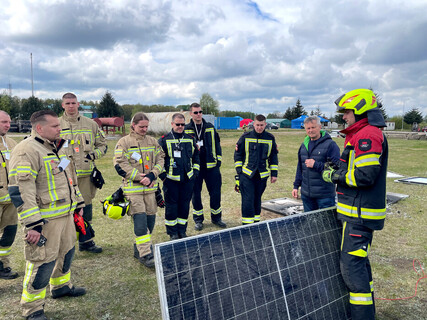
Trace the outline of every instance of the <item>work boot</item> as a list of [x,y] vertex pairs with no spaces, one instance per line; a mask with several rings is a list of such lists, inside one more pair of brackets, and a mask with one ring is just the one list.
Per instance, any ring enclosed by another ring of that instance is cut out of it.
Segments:
[[203,228],[203,223],[201,222],[196,222],[195,225],[195,230],[197,231],[201,231]]
[[48,320],[44,313],[44,311],[43,309],[35,312],[26,317],[27,320]]
[[179,239],[186,238],[187,237],[186,233],[183,233],[178,235]]
[[148,268],[154,268],[155,266],[154,258],[153,254],[149,254],[139,258],[140,263],[147,267]]
[[4,269],[0,270],[0,279],[4,279],[8,280],[17,278],[19,273],[12,271],[13,270],[9,267],[6,268],[2,268]]
[[225,228],[227,227],[226,223],[225,223],[221,220],[217,220],[219,221],[212,221],[213,224],[216,225],[221,228]]
[[93,240],[88,242],[83,243],[79,243],[79,251],[87,251],[91,253],[100,253],[103,251],[102,247],[96,245],[94,241]]
[[76,297],[81,296],[86,294],[86,289],[82,287],[76,287],[74,286],[70,289],[67,285],[56,290],[51,291],[52,297],[54,299],[56,299],[67,296],[72,297]]
[[176,234],[172,234],[174,235],[170,235],[170,240],[175,240],[179,239],[179,236]]

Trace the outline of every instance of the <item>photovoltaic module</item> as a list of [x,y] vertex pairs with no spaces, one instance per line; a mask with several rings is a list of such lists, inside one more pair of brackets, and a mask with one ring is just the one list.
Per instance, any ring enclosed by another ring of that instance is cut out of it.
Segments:
[[335,319],[350,319],[348,293],[340,273],[339,264],[340,241],[342,228],[336,217],[336,212],[331,208],[286,217],[240,227],[233,228],[155,245],[156,271],[163,319]]

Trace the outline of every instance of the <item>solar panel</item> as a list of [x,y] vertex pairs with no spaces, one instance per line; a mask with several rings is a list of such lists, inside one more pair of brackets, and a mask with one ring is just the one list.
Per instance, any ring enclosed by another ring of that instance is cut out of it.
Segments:
[[340,273],[339,264],[339,256],[341,227],[336,218],[335,210],[329,209],[310,212],[224,230],[155,245],[156,271],[163,319],[340,319],[350,319],[348,293]]

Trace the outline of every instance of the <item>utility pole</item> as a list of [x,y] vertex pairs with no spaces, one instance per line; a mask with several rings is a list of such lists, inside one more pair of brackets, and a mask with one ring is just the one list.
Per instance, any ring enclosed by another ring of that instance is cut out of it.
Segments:
[[30,53],[31,67],[31,77],[32,93],[32,97],[34,97],[34,92],[33,77],[33,70],[32,57],[32,53]]

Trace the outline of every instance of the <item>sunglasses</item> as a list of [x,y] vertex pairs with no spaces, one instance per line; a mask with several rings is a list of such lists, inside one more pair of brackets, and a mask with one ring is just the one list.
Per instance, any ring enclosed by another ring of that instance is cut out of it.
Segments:
[[185,126],[185,123],[173,123],[177,126]]
[[193,111],[193,114],[198,115],[196,114],[201,114],[204,112],[202,111]]

